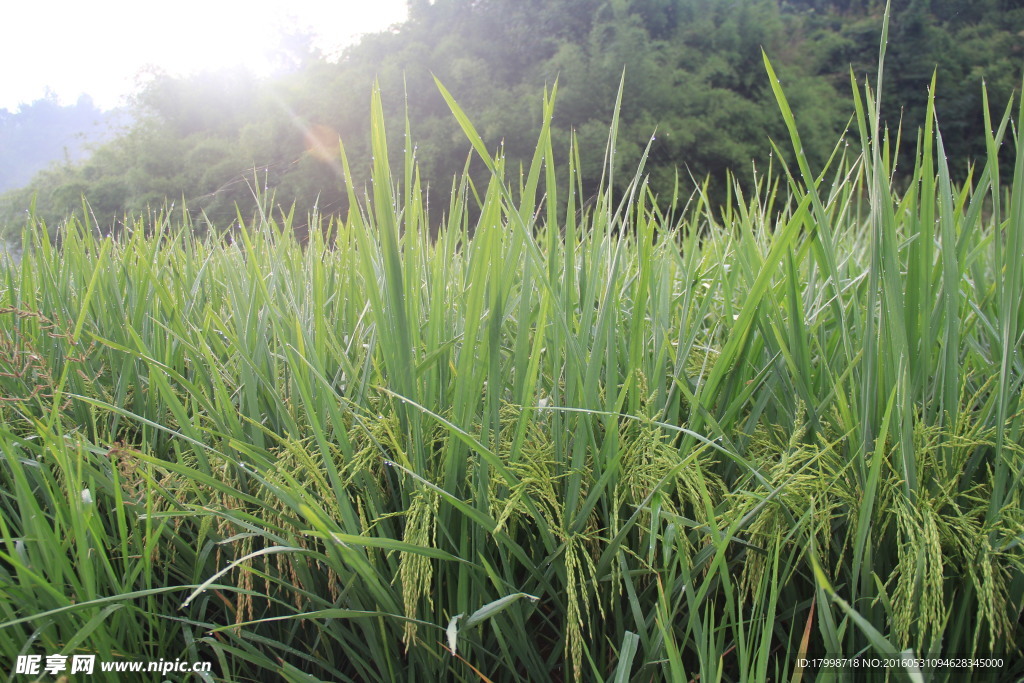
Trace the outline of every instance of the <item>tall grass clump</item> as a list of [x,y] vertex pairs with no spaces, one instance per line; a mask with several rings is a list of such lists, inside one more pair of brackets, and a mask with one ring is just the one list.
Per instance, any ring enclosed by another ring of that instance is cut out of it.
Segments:
[[[530,167],[511,172],[441,85],[442,93],[491,177],[484,187],[458,178],[434,237],[411,144],[394,172],[379,92],[372,97],[374,183],[364,191],[348,184],[352,208],[343,220],[321,221],[304,245],[292,236],[293,214],[267,208],[226,235],[199,236],[172,216],[104,238],[88,222],[68,221],[56,246],[41,225],[26,230],[23,260],[0,262],[0,655],[11,667],[18,655],[96,653],[99,659],[212,661],[210,680],[363,681],[722,680],[903,680],[1016,680],[1021,674],[1022,556],[1024,195],[1023,111],[986,121],[987,158],[973,163],[965,183],[954,184],[933,108],[916,136],[917,162],[905,192],[891,187],[900,134],[881,126],[877,86],[855,88],[856,129],[822,169],[810,169],[783,91],[766,59],[793,149],[720,211],[701,193],[654,196],[639,165],[625,194],[611,193],[617,123],[610,130],[603,190],[584,209],[576,145],[570,147],[566,177],[557,177],[550,128],[544,123]],[[1003,667],[827,668],[801,659],[900,657],[1002,657]],[[999,154],[1015,154],[1014,177],[1000,177]],[[550,122],[556,93],[544,96],[544,122]]]

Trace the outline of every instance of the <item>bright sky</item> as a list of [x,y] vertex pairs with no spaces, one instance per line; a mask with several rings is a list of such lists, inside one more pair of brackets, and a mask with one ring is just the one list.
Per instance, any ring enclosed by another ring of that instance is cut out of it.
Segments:
[[330,55],[364,33],[381,31],[406,18],[406,0],[181,0],[169,1],[135,0],[7,0],[0,16],[0,109],[16,110],[19,103],[41,99],[49,87],[65,103],[73,103],[82,92],[91,95],[99,107],[112,108],[135,89],[141,69],[153,65],[177,76],[211,67],[215,68],[243,65],[260,76],[272,71],[272,53],[280,31],[294,28],[314,34],[314,45]]

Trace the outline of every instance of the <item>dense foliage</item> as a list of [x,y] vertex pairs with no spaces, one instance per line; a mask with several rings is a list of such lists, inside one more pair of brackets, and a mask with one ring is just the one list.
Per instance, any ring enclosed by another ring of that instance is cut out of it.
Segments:
[[[91,213],[104,231],[130,217],[157,212],[170,203],[188,210],[195,224],[227,226],[240,215],[249,219],[266,191],[283,207],[299,206],[296,225],[305,224],[307,211],[343,215],[347,206],[338,152],[339,135],[349,148],[355,185],[362,187],[369,176],[365,97],[377,78],[386,104],[397,112],[407,105],[425,189],[434,206],[445,206],[453,177],[462,173],[470,151],[434,87],[433,74],[457,95],[492,151],[502,144],[509,169],[528,163],[541,116],[534,94],[558,80],[561,95],[552,128],[553,146],[565,159],[570,131],[576,131],[585,200],[595,196],[613,95],[625,68],[625,90],[620,123],[619,159],[635,159],[654,134],[647,167],[655,193],[668,197],[678,181],[688,189],[710,177],[713,201],[725,199],[728,169],[750,188],[752,159],[763,172],[771,149],[766,140],[785,138],[783,123],[772,103],[759,59],[762,46],[773,57],[794,108],[806,127],[803,152],[820,164],[853,113],[844,103],[851,65],[858,77],[873,73],[883,4],[875,0],[736,0],[422,0],[410,2],[409,20],[392,31],[367,37],[335,63],[296,47],[291,54],[292,71],[266,83],[239,72],[205,74],[186,79],[158,78],[137,98],[135,126],[120,139],[97,150],[87,162],[56,167],[0,201],[0,224],[19,231],[34,196],[37,215],[53,227],[68,216]],[[931,72],[939,66],[937,95],[950,154],[961,161],[951,173],[962,180],[969,162],[985,156],[977,134],[982,118],[981,81],[985,78],[993,101],[1006,101],[1019,82],[1024,46],[1024,11],[1019,0],[906,0],[895,2],[885,123],[894,129],[901,120],[922,121]],[[896,166],[897,177],[908,178],[914,149],[910,144]],[[478,182],[487,177],[477,161],[470,169]],[[391,142],[397,156],[403,145],[397,133]],[[622,190],[629,174],[620,174],[616,190]]]
[[[289,221],[265,207],[258,221],[222,235],[197,235],[187,224],[138,222],[116,240],[71,219],[58,246],[35,224],[22,262],[0,265],[0,655],[87,652],[107,661],[157,659],[215,662],[214,681],[766,681],[836,680],[800,657],[999,657],[1000,665],[863,667],[857,680],[1019,681],[1024,643],[1024,412],[1021,405],[1024,370],[1024,139],[1012,137],[1024,110],[998,117],[978,135],[986,153],[970,182],[956,186],[930,104],[905,193],[890,186],[896,150],[869,90],[855,100],[860,146],[840,144],[826,169],[811,162],[776,75],[769,69],[795,162],[761,178],[757,192],[712,211],[707,196],[655,196],[641,168],[582,208],[581,145],[562,163],[554,150],[551,101],[544,102],[538,138],[523,175],[493,154],[447,90],[440,94],[489,177],[473,191],[463,175],[443,206],[446,219],[436,236],[411,147],[392,173],[380,93],[372,99],[369,193],[347,186],[349,212],[298,244]],[[617,163],[608,143],[607,177]]]

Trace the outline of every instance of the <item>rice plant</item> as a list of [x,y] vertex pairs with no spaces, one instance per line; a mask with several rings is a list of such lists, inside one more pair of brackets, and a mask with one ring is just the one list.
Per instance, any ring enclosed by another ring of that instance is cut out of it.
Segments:
[[[880,88],[854,85],[855,129],[820,170],[801,154],[800,131],[766,56],[765,65],[791,136],[791,166],[781,148],[748,197],[737,184],[726,207],[713,207],[702,190],[656,197],[639,164],[625,194],[612,193],[616,123],[610,129],[603,190],[584,207],[574,142],[560,178],[549,125],[542,126],[531,166],[512,172],[479,135],[450,92],[438,86],[491,177],[485,187],[459,178],[441,215],[426,206],[412,145],[393,171],[380,93],[372,96],[374,176],[368,189],[346,183],[352,206],[344,220],[316,219],[306,245],[293,237],[294,214],[271,205],[225,233],[200,236],[172,213],[106,238],[87,222],[68,221],[55,245],[42,224],[28,226],[22,260],[0,262],[0,654],[7,663],[26,653],[95,653],[102,659],[214,661],[206,680],[710,681],[800,680],[1015,680],[1023,675],[1022,436],[1024,192],[1023,110],[986,121],[987,158],[975,162],[964,184],[954,184],[933,108],[916,136],[917,163],[905,192],[891,186],[900,133],[881,126]],[[1002,657],[1003,667],[920,667],[911,659]],[[801,660],[895,658],[890,667],[803,665]],[[1000,177],[999,154],[1015,154],[1014,177]],[[554,113],[556,87],[543,98],[544,122]]]

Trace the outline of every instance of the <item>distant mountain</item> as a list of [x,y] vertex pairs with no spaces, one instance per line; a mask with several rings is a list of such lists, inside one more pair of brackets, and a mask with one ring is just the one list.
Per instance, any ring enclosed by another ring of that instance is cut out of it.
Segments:
[[82,94],[74,105],[62,106],[54,94],[50,94],[29,104],[22,104],[16,112],[0,108],[0,192],[26,186],[38,172],[55,163],[63,164],[83,160],[88,154],[90,147],[113,139],[128,122],[127,112],[121,109],[106,111],[97,108],[90,96]]

